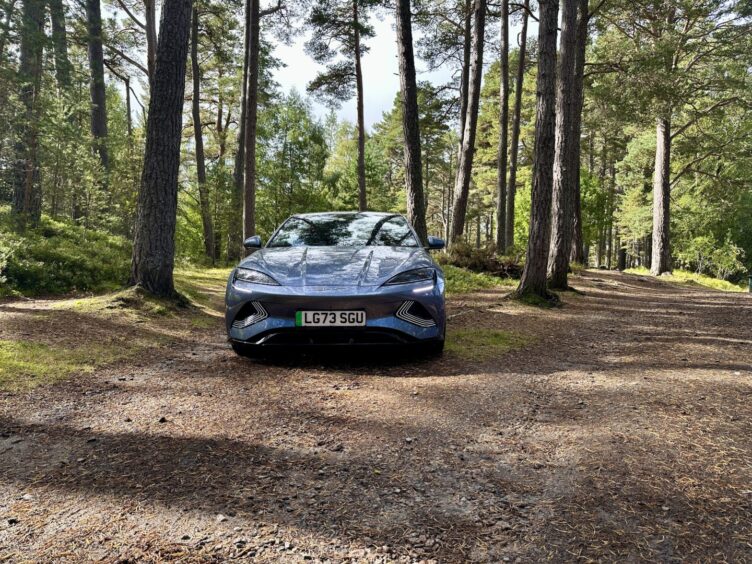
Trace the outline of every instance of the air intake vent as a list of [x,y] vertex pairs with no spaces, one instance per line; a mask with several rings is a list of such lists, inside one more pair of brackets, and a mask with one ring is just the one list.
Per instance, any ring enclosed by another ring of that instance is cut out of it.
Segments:
[[260,302],[254,301],[245,305],[240,311],[232,325],[235,329],[242,329],[262,321],[268,317],[268,314]]
[[418,303],[413,301],[405,301],[396,313],[396,317],[412,324],[425,328],[432,327],[437,324],[425,307]]

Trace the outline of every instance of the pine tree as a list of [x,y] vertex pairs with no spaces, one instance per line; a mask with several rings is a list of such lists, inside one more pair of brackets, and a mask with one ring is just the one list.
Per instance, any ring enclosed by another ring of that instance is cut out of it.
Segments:
[[559,4],[557,0],[541,0],[539,4],[540,10],[538,40],[539,47],[537,100],[531,212],[528,245],[525,265],[520,283],[515,293],[517,297],[524,298],[530,295],[540,299],[552,299],[547,289],[547,269],[551,227],[551,202],[553,186],[553,166],[555,142],[556,68],[556,47]]
[[422,243],[427,244],[427,234],[422,173],[418,96],[413,48],[410,0],[397,0],[396,22],[398,45],[401,91],[403,110],[404,156],[406,173],[407,215]]
[[373,30],[368,24],[368,9],[378,4],[378,0],[324,0],[315,4],[311,11],[308,23],[312,30],[312,37],[306,44],[307,51],[318,63],[326,65],[326,70],[322,71],[308,86],[308,91],[315,94],[331,106],[337,106],[343,101],[356,97],[358,136],[358,203],[360,211],[367,209],[367,192],[365,166],[365,129],[362,57],[368,50],[362,41],[374,36]]
[[131,283],[140,286],[156,296],[171,297],[175,294],[173,278],[175,251],[175,233],[182,119],[187,56],[192,14],[192,0],[165,0],[156,55],[154,76],[148,114],[145,155],[139,195],[131,275]]

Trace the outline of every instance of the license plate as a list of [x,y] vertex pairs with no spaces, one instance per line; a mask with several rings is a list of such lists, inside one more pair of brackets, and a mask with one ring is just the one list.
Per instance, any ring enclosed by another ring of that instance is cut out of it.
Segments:
[[323,327],[341,327],[362,326],[366,326],[366,316],[364,311],[341,311],[300,311],[296,312],[296,326],[302,327],[306,326]]

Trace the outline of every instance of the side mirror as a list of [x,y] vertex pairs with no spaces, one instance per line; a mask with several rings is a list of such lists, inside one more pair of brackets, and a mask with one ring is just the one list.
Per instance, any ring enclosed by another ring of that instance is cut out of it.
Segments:
[[260,236],[253,236],[246,239],[243,244],[246,249],[257,249],[262,247],[262,241]]
[[441,250],[445,248],[445,241],[437,237],[432,236],[428,236],[428,250]]

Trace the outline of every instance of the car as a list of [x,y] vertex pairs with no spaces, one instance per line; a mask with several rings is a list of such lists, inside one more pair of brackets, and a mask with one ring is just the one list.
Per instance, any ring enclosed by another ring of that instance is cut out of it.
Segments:
[[259,236],[247,238],[244,246],[253,252],[238,264],[229,277],[226,292],[226,328],[229,342],[238,355],[253,357],[297,347],[324,346],[401,346],[437,355],[443,352],[446,326],[444,273],[427,251],[444,249],[444,240],[429,236],[425,248],[407,219],[400,214],[367,212],[325,212],[293,215],[282,223],[264,246]]

